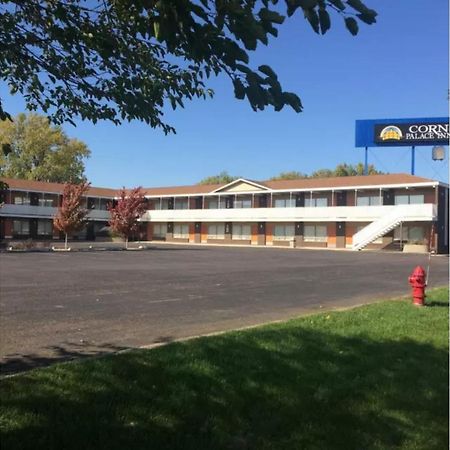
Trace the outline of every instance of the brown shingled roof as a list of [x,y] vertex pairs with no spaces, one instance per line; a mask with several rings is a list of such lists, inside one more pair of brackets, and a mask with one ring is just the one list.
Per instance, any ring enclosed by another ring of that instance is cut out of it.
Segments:
[[[292,180],[258,181],[251,181],[274,190],[300,189],[337,188],[342,187],[382,185],[410,184],[428,182],[433,182],[434,180],[407,174],[391,174],[360,176],[337,177],[323,178],[313,178]],[[232,183],[222,183],[224,184],[206,185],[181,186],[154,188],[145,188],[146,194],[151,196],[164,195],[178,195],[207,194],[212,192],[219,188]]]
[[[407,174],[391,174],[359,176],[324,178],[313,178],[293,180],[283,180],[254,182],[274,190],[286,190],[290,189],[294,190],[328,188],[353,187],[379,185],[414,184],[415,183],[432,183],[434,180]],[[150,196],[183,195],[200,195],[210,193],[230,183],[222,183],[224,184],[179,186],[167,187],[144,188],[145,194]],[[65,184],[57,183],[50,183],[37,181],[13,179],[0,177],[0,179],[8,184],[11,189],[61,193]],[[92,187],[88,190],[88,195],[102,197],[114,197],[119,195],[119,189]]]
[[[16,189],[21,190],[38,191],[53,193],[62,193],[65,184],[30,180],[14,179],[10,178],[0,177],[0,180],[8,184],[9,188],[13,190]],[[111,198],[117,196],[117,190],[115,189],[96,187],[90,187],[88,191],[88,195],[99,197],[107,197]]]
[[293,180],[283,180],[265,181],[260,183],[274,190],[295,189],[333,188],[357,186],[386,185],[405,184],[414,183],[433,182],[433,180],[412,175],[400,173],[401,174],[384,174],[378,175],[356,176],[321,178],[312,178]]
[[205,194],[209,193],[221,187],[226,185],[224,182],[223,184],[201,185],[176,186],[172,187],[158,187],[144,188],[146,195],[174,195],[187,194],[185,195]]

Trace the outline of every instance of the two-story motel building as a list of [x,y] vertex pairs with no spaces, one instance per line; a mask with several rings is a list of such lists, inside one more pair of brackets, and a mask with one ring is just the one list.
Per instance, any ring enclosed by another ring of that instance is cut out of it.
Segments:
[[[139,240],[265,246],[344,248],[359,250],[364,248],[395,249],[408,242],[428,244],[439,253],[448,253],[448,185],[438,181],[405,174],[388,174],[333,178],[268,181],[260,182],[242,178],[227,184],[148,188],[144,189],[147,201],[147,212],[142,216],[139,235]],[[0,238],[4,240],[22,239],[55,240],[62,238],[53,226],[52,220],[61,201],[62,184],[2,178],[10,188],[2,192],[3,206],[0,210]],[[118,190],[90,187],[86,197],[86,207],[90,210],[88,226],[71,238],[82,240],[107,239],[108,205],[118,197]]]

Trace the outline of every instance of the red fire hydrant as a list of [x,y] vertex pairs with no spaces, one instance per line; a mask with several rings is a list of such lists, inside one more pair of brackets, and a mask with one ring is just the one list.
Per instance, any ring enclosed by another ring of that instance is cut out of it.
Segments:
[[409,282],[412,287],[413,291],[412,293],[413,297],[413,304],[417,306],[425,306],[425,302],[426,272],[421,266],[417,266],[412,273],[408,279]]

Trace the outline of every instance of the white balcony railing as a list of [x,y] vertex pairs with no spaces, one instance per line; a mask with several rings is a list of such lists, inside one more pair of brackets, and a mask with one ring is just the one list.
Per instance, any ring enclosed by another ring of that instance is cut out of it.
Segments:
[[[413,205],[385,206],[301,207],[274,208],[214,209],[162,210],[149,210],[142,216],[141,221],[166,222],[292,222],[296,221],[313,222],[331,222],[335,221],[372,222],[387,214],[394,209],[397,210],[401,208],[406,221],[424,221],[433,220],[436,216],[436,209],[434,204],[417,204]],[[58,208],[35,206],[5,204],[0,210],[0,217],[51,218],[56,214]],[[108,221],[110,212],[102,210],[91,210],[88,217],[92,220]]]
[[[0,217],[15,217],[32,218],[51,219],[57,214],[57,208],[53,207],[34,206],[26,205],[5,204],[0,209]],[[105,221],[109,220],[109,212],[104,210],[94,210],[96,209],[90,211],[88,217],[92,220]]]
[[[140,220],[144,221],[165,222],[288,222],[296,221],[315,222],[349,221],[354,222],[372,222],[400,206],[344,206],[340,207],[304,207],[270,208],[226,209],[200,209],[178,210],[148,210]],[[409,220],[426,221],[434,219],[436,215],[435,204],[415,204],[413,205],[400,205]]]

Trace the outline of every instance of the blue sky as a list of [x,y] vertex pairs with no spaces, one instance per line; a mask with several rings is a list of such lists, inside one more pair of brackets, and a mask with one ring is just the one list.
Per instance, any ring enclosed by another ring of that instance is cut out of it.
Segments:
[[[277,113],[270,110],[254,113],[246,102],[234,99],[231,83],[225,76],[212,80],[210,85],[215,91],[214,100],[186,102],[184,111],[167,109],[166,120],[177,129],[177,134],[168,136],[139,122],[126,123],[118,126],[105,122],[94,124],[78,121],[77,127],[63,126],[67,133],[86,142],[93,155],[85,162],[88,179],[96,186],[157,186],[192,184],[207,176],[226,170],[232,174],[259,180],[264,180],[283,171],[296,170],[307,173],[320,168],[332,168],[341,162],[354,163],[363,160],[363,150],[354,148],[354,124],[356,119],[448,116],[448,0],[366,0],[366,4],[379,12],[377,23],[371,26],[360,25],[360,34],[355,38],[346,31],[339,17],[333,16],[332,29],[324,36],[316,35],[301,15],[297,14],[282,25],[279,38],[272,40],[268,47],[261,46],[252,56],[252,65],[268,64],[276,71],[285,90],[296,92],[302,99],[305,111],[298,114],[287,108]],[[370,149],[369,160],[384,172],[410,172],[410,151],[406,148]],[[430,147],[419,147],[416,152],[416,174],[448,181],[448,154],[446,162],[432,162]],[[24,101],[18,96],[8,96],[3,85],[1,95],[9,112],[15,114],[24,111]]]

